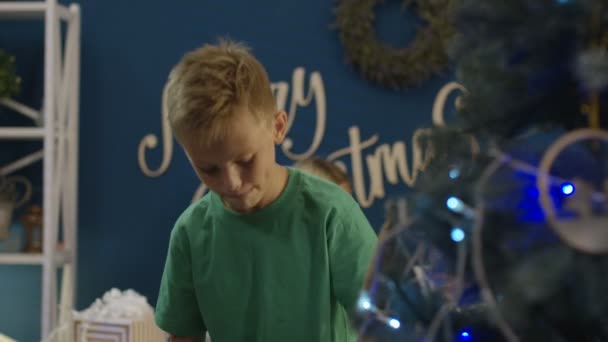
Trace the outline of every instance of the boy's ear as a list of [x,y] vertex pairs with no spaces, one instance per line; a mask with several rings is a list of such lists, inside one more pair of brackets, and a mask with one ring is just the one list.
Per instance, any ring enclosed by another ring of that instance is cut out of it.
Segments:
[[287,115],[285,111],[278,111],[276,114],[275,112],[273,129],[274,139],[274,144],[281,144],[283,141],[287,132]]

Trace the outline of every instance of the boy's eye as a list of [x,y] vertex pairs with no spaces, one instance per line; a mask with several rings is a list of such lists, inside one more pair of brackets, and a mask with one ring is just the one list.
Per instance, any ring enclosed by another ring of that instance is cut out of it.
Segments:
[[217,172],[218,168],[216,167],[213,167],[209,168],[199,168],[200,171],[206,174],[212,174]]
[[237,162],[240,164],[243,165],[248,165],[252,163],[254,159],[254,155],[247,157]]

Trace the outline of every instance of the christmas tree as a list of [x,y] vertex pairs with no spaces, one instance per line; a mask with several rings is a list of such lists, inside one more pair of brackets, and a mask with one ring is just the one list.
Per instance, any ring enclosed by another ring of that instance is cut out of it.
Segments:
[[424,141],[433,155],[409,197],[409,223],[389,231],[391,219],[382,233],[376,256],[353,318],[364,341],[608,341],[608,129],[608,2],[604,0],[525,0],[491,1],[458,0],[454,15],[454,24],[458,33],[449,49],[458,80],[466,90],[461,97],[457,117],[445,126],[433,128]]

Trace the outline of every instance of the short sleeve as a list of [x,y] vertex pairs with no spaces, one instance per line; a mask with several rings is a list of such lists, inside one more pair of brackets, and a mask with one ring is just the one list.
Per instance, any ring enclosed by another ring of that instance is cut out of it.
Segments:
[[359,206],[354,201],[349,210],[337,214],[328,231],[328,244],[330,263],[330,269],[332,281],[332,289],[338,300],[343,307],[350,311],[356,302],[362,287],[364,279],[373,256],[377,240],[377,236]]
[[204,336],[206,329],[197,301],[192,277],[191,256],[189,243],[184,226],[179,225],[179,220],[171,234],[167,256],[161,282],[155,313],[155,319],[158,326],[166,332],[176,336]]

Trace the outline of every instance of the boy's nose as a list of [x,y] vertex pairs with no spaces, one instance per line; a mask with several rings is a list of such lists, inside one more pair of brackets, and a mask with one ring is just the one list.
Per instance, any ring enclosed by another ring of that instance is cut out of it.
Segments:
[[232,167],[228,167],[224,173],[224,176],[223,183],[226,191],[230,193],[234,193],[235,192],[240,188],[241,184],[241,179],[238,171],[235,166],[230,166]]

